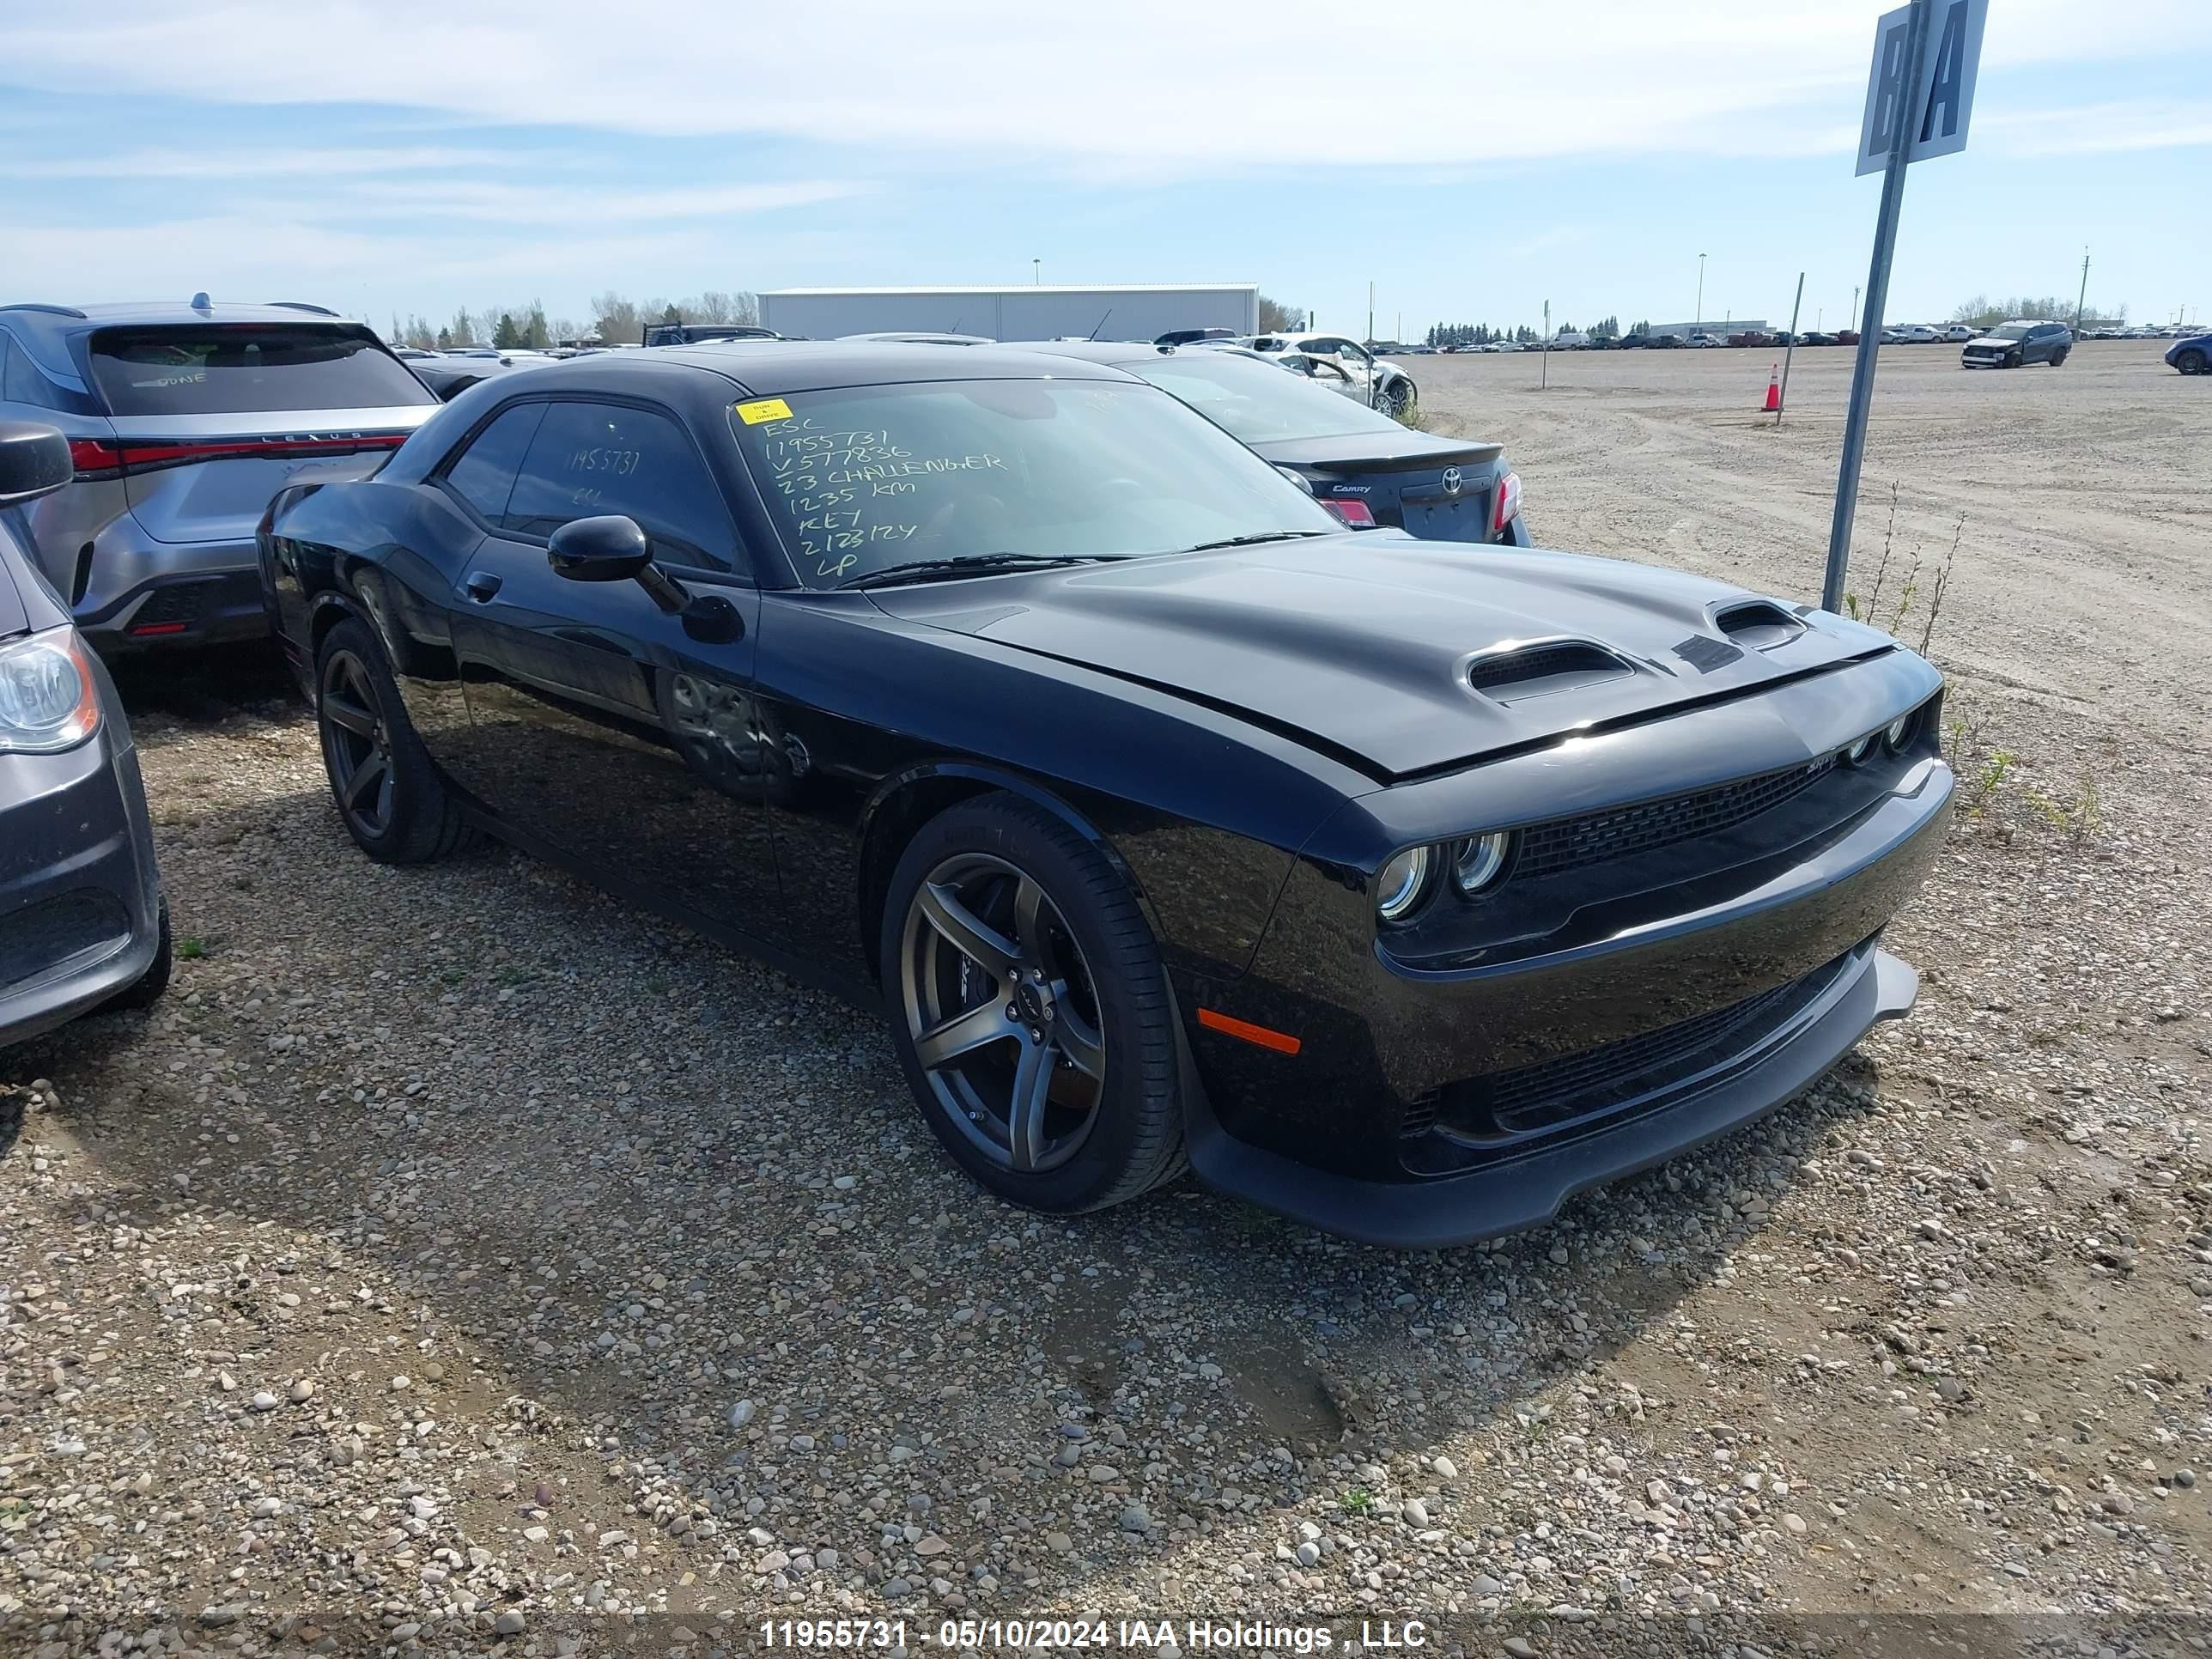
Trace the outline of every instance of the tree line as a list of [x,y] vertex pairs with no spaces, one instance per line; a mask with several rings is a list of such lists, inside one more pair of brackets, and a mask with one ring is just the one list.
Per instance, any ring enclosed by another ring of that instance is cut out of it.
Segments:
[[757,325],[758,319],[757,295],[749,291],[710,290],[679,300],[655,297],[639,302],[611,289],[592,298],[589,319],[580,321],[563,315],[549,319],[542,302],[459,309],[444,324],[434,324],[421,314],[393,315],[388,342],[418,349],[441,350],[470,346],[526,349],[596,340],[604,343],[638,343],[647,320]]
[[[1948,320],[1984,329],[2016,319],[2063,321],[2071,324],[2075,320],[2076,301],[2050,295],[2039,297],[2020,296],[1993,301],[1985,295],[1978,295],[1954,307]],[[2123,303],[2108,313],[2101,307],[2082,307],[2079,323],[2082,328],[2124,326],[2127,320],[2128,307]]]

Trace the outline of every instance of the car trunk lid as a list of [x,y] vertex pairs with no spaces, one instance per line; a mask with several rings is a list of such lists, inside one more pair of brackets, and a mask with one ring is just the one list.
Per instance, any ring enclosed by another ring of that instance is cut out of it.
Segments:
[[1426,539],[1486,542],[1493,531],[1493,496],[1501,469],[1502,446],[1493,442],[1425,439],[1409,445],[1390,434],[1352,434],[1327,439],[1255,445],[1262,455],[1304,476],[1321,501],[1362,502],[1379,526],[1402,527]]

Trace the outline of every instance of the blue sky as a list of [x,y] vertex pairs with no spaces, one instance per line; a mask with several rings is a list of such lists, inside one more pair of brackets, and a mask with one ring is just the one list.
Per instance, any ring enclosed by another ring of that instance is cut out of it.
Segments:
[[[1686,12],[1623,0],[1555,0],[1541,7],[1415,0],[1358,9],[1301,0],[1253,9],[1133,0],[1102,12],[982,0],[813,9],[503,0],[105,0],[99,9],[8,8],[0,28],[0,299],[310,299],[370,318],[527,304],[580,320],[598,291],[676,296],[712,289],[1027,281],[1036,258],[1048,283],[1251,281],[1335,327],[1362,328],[1371,278],[1381,334],[1447,321],[1534,324],[1547,297],[1556,321],[1691,318],[1705,252],[1704,315],[1785,319],[1796,271],[1807,270],[1805,325],[1841,326],[1865,270],[1879,179],[1852,178],[1850,157],[1879,3],[1715,0]],[[2212,307],[2212,225],[2203,181],[2212,167],[2212,7],[2199,0],[2116,0],[2090,13],[2050,0],[1993,0],[1969,150],[1912,169],[1889,318],[1936,319],[1974,293],[2073,292],[2087,243],[2092,300],[2148,321]]]

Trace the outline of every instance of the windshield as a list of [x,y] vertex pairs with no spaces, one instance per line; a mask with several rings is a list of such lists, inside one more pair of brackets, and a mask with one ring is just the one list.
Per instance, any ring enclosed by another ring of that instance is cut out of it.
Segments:
[[1986,337],[2010,341],[2019,340],[2026,337],[2029,331],[2027,326],[2008,325],[1990,330]]
[[1304,491],[1227,434],[1157,388],[1126,380],[1001,380],[861,386],[742,401],[733,406],[730,423],[806,586],[831,588],[896,564],[1000,556],[1115,557],[1178,552],[1229,538],[1334,532],[1341,526]]
[[1225,353],[1201,350],[1151,359],[1128,365],[1128,368],[1200,411],[1241,441],[1249,443],[1377,433],[1403,434],[1398,422],[1351,399],[1302,380],[1275,365]]
[[287,324],[206,325],[102,329],[93,336],[88,354],[93,379],[112,416],[130,416],[364,409],[419,405],[436,401],[419,380],[363,329],[340,325]]

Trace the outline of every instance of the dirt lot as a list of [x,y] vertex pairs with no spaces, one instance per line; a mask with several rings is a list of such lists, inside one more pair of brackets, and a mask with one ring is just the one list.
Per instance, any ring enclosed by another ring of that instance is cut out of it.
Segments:
[[[1194,1188],[1067,1225],[996,1206],[957,1177],[919,1122],[877,1024],[513,855],[396,872],[356,856],[329,811],[312,735],[258,660],[129,680],[185,960],[157,1012],[99,1018],[0,1060],[0,1651],[758,1650],[760,1620],[864,1613],[904,1619],[914,1650],[948,1617],[1094,1615],[1429,1620],[1434,1651],[1914,1651],[1910,1634],[2002,1651],[2211,1606],[2212,1183],[2200,1120],[2212,1042],[2206,637],[2212,635],[2212,382],[2180,380],[2136,343],[2082,345],[2065,368],[1966,376],[1943,347],[1885,353],[1853,587],[1887,624],[1920,562],[1899,631],[1917,644],[1944,550],[1958,546],[1935,627],[1967,805],[1941,873],[1892,933],[1926,975],[1918,1012],[1765,1123],[1489,1249],[1410,1257],[1339,1245]],[[1611,354],[1534,358],[1433,358],[1417,364],[1434,424],[1506,440],[1542,542],[1686,566],[1792,598],[1816,596],[1850,353],[1800,353],[1785,426],[1757,421],[1770,353]],[[1897,483],[1891,568],[1871,594]],[[1907,1626],[1904,1613],[2012,1617]]]

